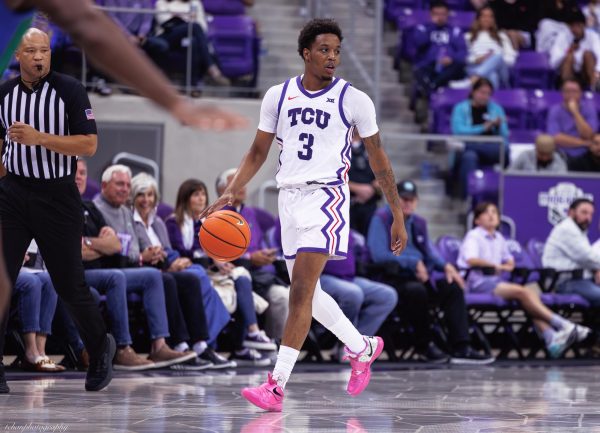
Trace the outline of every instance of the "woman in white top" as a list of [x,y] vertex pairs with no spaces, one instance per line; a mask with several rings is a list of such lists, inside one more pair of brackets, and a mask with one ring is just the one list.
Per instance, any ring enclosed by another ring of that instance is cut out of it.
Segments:
[[506,87],[509,85],[509,73],[508,68],[514,65],[517,54],[505,32],[498,30],[493,11],[490,7],[484,7],[478,11],[470,32],[465,35],[468,50],[467,65],[467,73],[474,82],[481,76],[490,80],[495,88]]
[[202,3],[197,0],[157,0],[156,6],[157,11],[156,20],[159,27],[157,36],[169,42],[170,51],[177,51],[185,53],[189,44],[188,31],[188,23],[192,22],[192,85],[198,84],[199,79],[206,75],[210,84],[224,86],[231,85],[230,80],[224,76],[216,63],[213,51],[206,36],[207,30],[207,24],[206,17]]

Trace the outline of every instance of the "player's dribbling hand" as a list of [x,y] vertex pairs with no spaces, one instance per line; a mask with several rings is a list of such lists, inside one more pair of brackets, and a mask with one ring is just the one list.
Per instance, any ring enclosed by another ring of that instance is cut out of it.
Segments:
[[213,204],[209,206],[199,215],[199,219],[201,220],[205,218],[210,214],[219,210],[225,206],[232,206],[234,201],[234,194],[230,192],[225,191]]
[[395,255],[400,255],[406,247],[408,238],[406,231],[405,226],[403,221],[394,220],[391,227],[391,238],[392,240],[390,248]]
[[248,125],[248,120],[244,117],[235,113],[223,110],[215,106],[201,105],[195,105],[186,99],[181,99],[171,111],[172,115],[184,125],[203,130],[213,130],[220,131],[243,128]]

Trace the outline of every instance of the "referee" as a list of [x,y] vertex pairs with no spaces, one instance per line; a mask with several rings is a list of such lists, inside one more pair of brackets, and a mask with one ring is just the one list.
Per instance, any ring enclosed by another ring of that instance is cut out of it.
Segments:
[[[74,179],[77,155],[91,156],[96,152],[97,138],[94,117],[87,94],[79,82],[67,76],[50,71],[50,48],[48,35],[37,29],[28,29],[15,53],[20,66],[20,76],[0,85],[0,133],[2,149],[2,164],[0,170],[5,176],[0,179],[0,219],[6,266],[11,283],[15,282],[26,251],[32,239],[36,240],[58,294],[67,306],[78,328],[90,357],[90,365],[86,377],[85,390],[96,391],[106,387],[112,378],[112,361],[115,351],[115,341],[107,332],[99,311],[84,280],[81,251],[82,234],[81,201]],[[8,306],[4,307],[0,329],[0,361],[3,354]],[[0,368],[0,393],[8,392],[3,370]]]

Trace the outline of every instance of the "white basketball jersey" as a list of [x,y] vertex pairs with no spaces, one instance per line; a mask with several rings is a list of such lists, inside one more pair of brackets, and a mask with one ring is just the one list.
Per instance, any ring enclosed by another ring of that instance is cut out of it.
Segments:
[[343,110],[343,98],[350,84],[343,79],[335,78],[329,86],[315,93],[308,92],[302,85],[301,76],[288,79],[284,84],[278,104],[278,116],[276,132],[276,139],[280,149],[279,166],[276,178],[279,187],[300,187],[310,185],[336,186],[347,184],[350,162],[353,127],[345,116]]

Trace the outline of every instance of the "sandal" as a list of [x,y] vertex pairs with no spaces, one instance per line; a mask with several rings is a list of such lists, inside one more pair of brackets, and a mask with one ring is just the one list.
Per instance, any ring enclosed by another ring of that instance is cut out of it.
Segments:
[[22,360],[21,365],[24,371],[38,372],[50,372],[48,373],[62,372],[66,370],[63,366],[55,364],[50,358],[42,356],[36,357],[35,363],[31,363],[26,359]]

